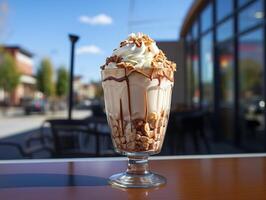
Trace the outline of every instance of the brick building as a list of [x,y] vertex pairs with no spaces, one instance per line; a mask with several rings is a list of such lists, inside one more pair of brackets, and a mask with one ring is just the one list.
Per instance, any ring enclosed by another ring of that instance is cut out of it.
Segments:
[[86,99],[91,99],[95,98],[96,92],[96,86],[93,84],[87,84],[82,82],[82,76],[79,75],[74,77],[73,85],[74,89],[74,98],[76,103]]
[[[33,98],[35,94],[36,84],[36,80],[34,76],[33,75],[33,54],[25,49],[18,46],[4,46],[3,48],[5,52],[7,52],[14,58],[16,65],[17,68],[21,75],[20,78],[20,82],[16,89],[15,90],[11,95],[11,97],[10,101],[11,105],[20,105],[21,101],[24,99],[29,98]],[[2,91],[0,91],[0,101],[3,101],[5,97],[5,93],[2,89]]]

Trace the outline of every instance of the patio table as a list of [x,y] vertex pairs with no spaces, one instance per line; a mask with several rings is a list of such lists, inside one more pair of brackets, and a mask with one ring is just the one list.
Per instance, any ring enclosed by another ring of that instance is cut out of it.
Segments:
[[257,199],[266,199],[266,154],[244,154],[240,155],[223,155],[201,156],[183,156],[151,157],[150,162],[151,170],[160,174],[166,177],[168,182],[165,186],[159,188],[143,189],[122,189],[110,187],[107,182],[107,178],[114,173],[125,171],[127,162],[125,158],[99,158],[77,159],[47,160],[5,161],[0,161],[0,199],[7,200],[21,199],[26,200],[38,199],[39,200],[61,200],[115,199],[130,199],[134,200],[141,199],[163,199],[167,200],[174,199],[186,199],[190,200],[197,199]]

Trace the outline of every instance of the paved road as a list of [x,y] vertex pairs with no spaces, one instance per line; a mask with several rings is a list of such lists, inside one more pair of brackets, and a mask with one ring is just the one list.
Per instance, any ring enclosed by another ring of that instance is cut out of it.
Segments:
[[[58,118],[66,118],[67,116],[67,112],[65,111],[61,111],[63,112],[57,112],[56,114],[38,115],[23,116],[23,115],[11,117],[0,117],[0,139],[7,137],[27,131],[38,128],[40,127],[45,119]],[[78,110],[80,111],[73,111],[73,117],[74,119],[83,118],[90,115],[90,111],[82,111]]]

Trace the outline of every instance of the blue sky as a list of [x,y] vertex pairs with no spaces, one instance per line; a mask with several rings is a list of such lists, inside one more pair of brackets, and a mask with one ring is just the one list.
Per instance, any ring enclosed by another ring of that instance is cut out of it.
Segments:
[[73,33],[80,36],[76,50],[75,74],[83,76],[84,82],[95,80],[99,80],[100,76],[99,66],[105,62],[105,58],[111,54],[112,50],[118,46],[120,41],[124,39],[131,32],[143,32],[148,34],[153,38],[157,40],[173,40],[178,38],[179,31],[184,17],[188,9],[191,4],[192,0],[130,0],[94,0],[12,0],[0,0],[8,3],[8,14],[6,26],[6,36],[4,42],[7,44],[14,44],[19,45],[29,50],[34,53],[35,69],[38,67],[40,59],[44,57],[50,57],[53,63],[55,68],[61,65],[68,67],[69,62],[70,46],[68,38],[68,33]]

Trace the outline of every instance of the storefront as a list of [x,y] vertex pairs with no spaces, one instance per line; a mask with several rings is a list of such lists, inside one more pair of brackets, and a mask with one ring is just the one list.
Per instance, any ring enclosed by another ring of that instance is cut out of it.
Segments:
[[215,140],[221,141],[226,141],[255,152],[266,150],[265,123],[265,82],[266,78],[265,69],[265,63],[266,59],[265,50],[265,17],[264,13],[266,4],[263,0],[229,0],[225,2],[224,0],[218,0],[208,1],[200,0],[195,1],[187,15],[182,28],[180,37],[185,41],[185,58],[186,63],[185,72],[185,77],[186,92],[185,96],[187,104],[192,107],[206,110],[210,113],[210,117],[213,121],[212,135]]

